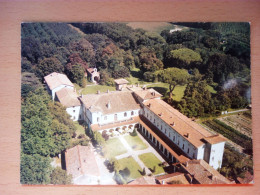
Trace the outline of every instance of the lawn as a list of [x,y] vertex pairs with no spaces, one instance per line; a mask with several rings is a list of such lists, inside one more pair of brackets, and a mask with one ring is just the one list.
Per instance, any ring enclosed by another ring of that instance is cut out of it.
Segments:
[[120,165],[120,170],[122,170],[126,168],[128,168],[130,172],[130,176],[126,179],[128,180],[127,182],[142,176],[140,173],[141,171],[142,173],[142,169],[138,164],[133,158],[134,157],[126,157],[128,158],[124,158],[119,160],[118,161]]
[[109,158],[115,157],[115,156],[123,154],[127,152],[126,148],[125,148],[118,138],[111,138],[106,141],[105,142],[105,146],[107,154],[105,155]]
[[80,92],[84,95],[89,94],[93,94],[97,93],[98,89],[101,92],[107,92],[107,90],[111,91],[115,91],[117,89],[113,86],[99,85],[94,85],[90,86],[87,86]]
[[74,125],[75,125],[77,129],[76,132],[77,136],[81,134],[85,134],[85,130],[83,126],[81,125],[76,121],[75,120]]
[[152,153],[144,153],[146,154],[142,154],[138,156],[140,160],[144,163],[147,168],[153,169],[155,165],[156,169],[155,167],[155,172],[152,174],[156,175],[164,172],[164,169],[158,165],[162,162]]
[[[157,84],[151,84],[146,86],[149,88],[153,88],[160,93],[165,96],[166,96],[169,91],[169,84],[167,83],[159,83]],[[173,100],[178,101],[179,101],[183,98],[185,89],[186,89],[186,85],[183,86],[177,85],[173,91]]]
[[124,138],[130,146],[132,149],[137,150],[142,150],[148,148],[148,147],[141,139],[138,135],[136,136],[126,135],[128,136],[124,136]]

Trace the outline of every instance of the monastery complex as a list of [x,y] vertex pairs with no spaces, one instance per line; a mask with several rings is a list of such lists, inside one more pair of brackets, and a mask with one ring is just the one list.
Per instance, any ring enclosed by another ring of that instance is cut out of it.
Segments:
[[[129,83],[124,79],[119,79],[115,80],[116,87],[117,91],[101,93],[98,90],[96,94],[78,95],[73,85],[66,75],[54,72],[44,78],[49,92],[52,96],[52,99],[60,102],[66,109],[72,120],[76,121],[80,120],[85,122],[92,131],[97,131],[104,135],[110,135],[119,133],[127,129],[131,131],[136,128],[143,136],[149,140],[152,146],[158,150],[169,163],[178,165],[183,171],[182,173],[173,173],[172,176],[160,176],[157,180],[162,183],[172,177],[184,178],[184,183],[191,183],[193,178],[199,183],[229,183],[231,182],[215,170],[221,167],[226,139],[221,135],[211,133],[169,105],[161,99],[162,95],[153,89],[142,88],[137,85],[126,85]],[[186,181],[183,174],[189,174],[193,176],[190,180]],[[139,178],[140,182],[151,182],[145,177]]]

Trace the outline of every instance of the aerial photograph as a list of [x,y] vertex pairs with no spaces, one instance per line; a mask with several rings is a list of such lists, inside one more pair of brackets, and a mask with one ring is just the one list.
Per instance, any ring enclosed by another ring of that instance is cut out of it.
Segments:
[[20,183],[25,185],[29,184],[56,185],[140,185],[172,186],[198,184],[254,184],[251,99],[250,23],[246,22],[131,22],[115,23],[109,22],[75,23],[54,23],[34,22],[21,24],[21,120]]

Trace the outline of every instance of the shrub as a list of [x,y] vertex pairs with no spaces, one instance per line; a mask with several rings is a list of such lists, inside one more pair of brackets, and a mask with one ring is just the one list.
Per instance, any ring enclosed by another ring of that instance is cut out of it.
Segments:
[[137,136],[137,134],[136,127],[131,134],[130,132],[131,137],[132,136]]

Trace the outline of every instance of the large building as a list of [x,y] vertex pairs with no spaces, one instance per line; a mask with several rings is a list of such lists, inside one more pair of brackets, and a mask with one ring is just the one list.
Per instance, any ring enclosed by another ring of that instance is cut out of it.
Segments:
[[[61,82],[60,87],[53,88],[50,84],[50,79],[59,73],[53,73],[44,78],[50,90],[55,91],[57,98],[63,105],[67,107],[67,112],[71,115],[73,120],[84,120],[87,125],[94,131],[98,131],[102,134],[113,135],[123,131],[131,131],[136,127],[142,135],[147,138],[154,147],[158,149],[165,158],[172,163],[184,163],[191,160],[203,160],[215,169],[221,168],[224,149],[226,139],[222,136],[218,134],[213,134],[179,112],[161,99],[162,95],[153,89],[140,88],[139,86],[127,86],[126,81],[122,79],[116,80],[117,88],[118,91],[102,93],[98,92],[95,94],[81,95],[78,98],[72,87],[67,81],[65,86],[70,87],[73,89],[63,89],[65,82]],[[55,83],[59,81],[53,82],[54,78],[51,82]],[[54,90],[58,88],[60,90]]]

